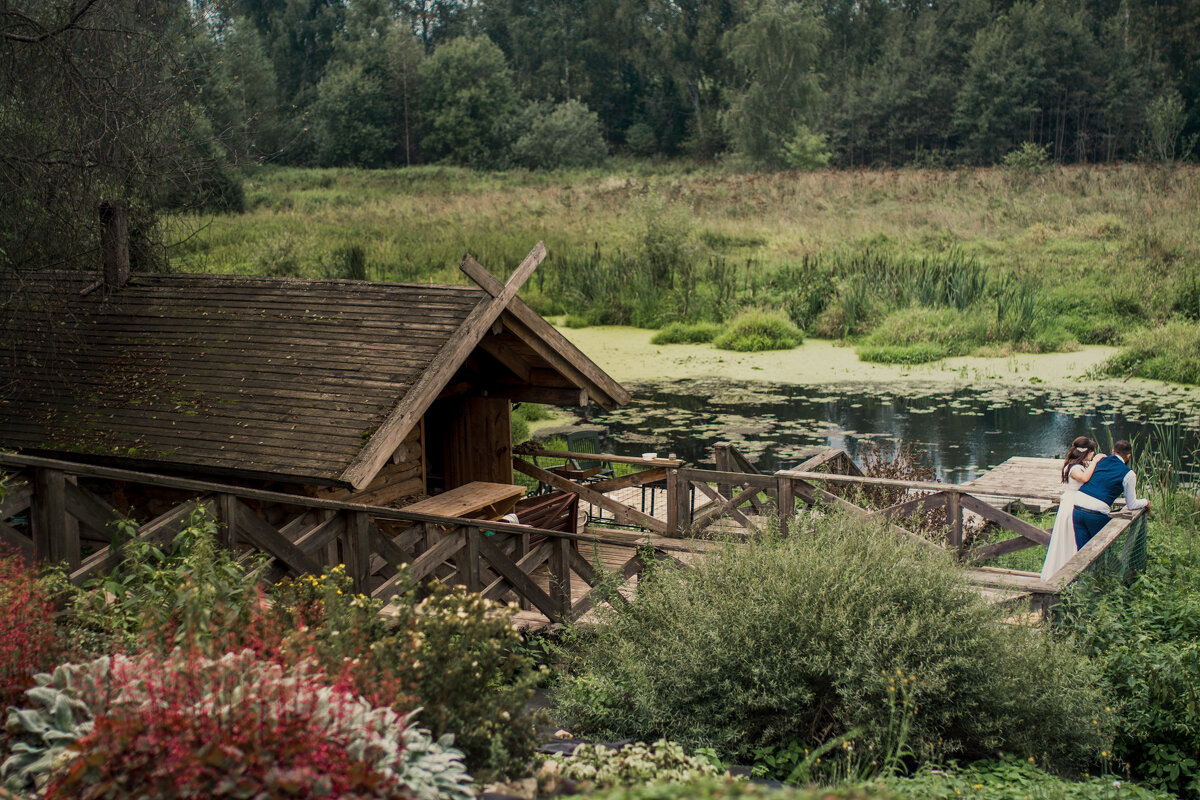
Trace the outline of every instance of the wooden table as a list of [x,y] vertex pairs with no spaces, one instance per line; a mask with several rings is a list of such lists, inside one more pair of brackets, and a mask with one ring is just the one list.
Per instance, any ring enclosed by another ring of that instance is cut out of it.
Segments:
[[406,511],[460,518],[497,520],[512,510],[517,500],[524,495],[526,489],[522,486],[475,481],[404,507]]

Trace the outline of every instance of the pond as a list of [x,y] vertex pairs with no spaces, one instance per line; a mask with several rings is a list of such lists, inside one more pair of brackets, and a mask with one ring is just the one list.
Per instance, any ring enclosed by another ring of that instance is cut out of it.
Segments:
[[990,384],[980,388],[913,383],[868,383],[803,385],[692,379],[627,384],[635,399],[628,407],[591,415],[585,424],[603,427],[602,447],[617,454],[672,453],[697,466],[713,466],[712,444],[728,440],[764,473],[793,466],[815,445],[844,448],[853,455],[869,440],[903,441],[926,453],[940,481],[962,483],[1013,456],[1058,457],[1076,435],[1092,435],[1108,453],[1111,441],[1125,438],[1138,443],[1169,441],[1191,469],[1200,445],[1200,401],[1167,393],[1159,396],[1106,384],[1054,387]]

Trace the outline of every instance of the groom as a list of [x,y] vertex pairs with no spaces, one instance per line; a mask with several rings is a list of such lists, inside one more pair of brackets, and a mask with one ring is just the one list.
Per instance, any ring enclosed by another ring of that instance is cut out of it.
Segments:
[[[1124,439],[1115,443],[1112,454],[1101,459],[1088,482],[1082,485],[1079,492],[1110,506],[1115,499],[1123,493],[1126,509],[1131,510],[1149,507],[1149,500],[1136,497],[1136,474],[1127,466],[1132,454],[1130,443]],[[1077,548],[1081,548],[1103,528],[1112,517],[1107,513],[1082,507],[1077,504],[1073,512],[1073,523]]]

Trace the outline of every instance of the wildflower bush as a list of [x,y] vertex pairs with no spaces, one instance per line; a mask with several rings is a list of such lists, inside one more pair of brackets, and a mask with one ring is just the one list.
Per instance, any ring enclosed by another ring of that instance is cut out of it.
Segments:
[[[52,595],[33,567],[27,564],[18,553],[0,547],[0,709],[16,703],[33,683],[33,675],[50,667],[63,651],[53,618],[54,606]],[[0,732],[0,745],[5,740]]]
[[451,734],[474,774],[486,778],[524,773],[536,747],[538,715],[525,707],[544,675],[521,650],[521,639],[512,624],[512,608],[459,588],[434,585],[423,599],[413,586],[393,600],[385,617],[380,615],[381,603],[353,592],[343,568],[335,567],[322,576],[307,576],[281,583],[272,593],[278,628],[289,632],[280,649],[296,657],[310,657],[375,703],[399,709],[420,708],[419,719],[437,738]]
[[453,732],[455,745],[462,750],[473,773],[484,778],[503,775],[514,776],[525,772],[537,745],[537,727],[543,716],[526,705],[545,675],[521,649],[521,638],[511,622],[515,608],[494,602],[461,588],[438,585],[432,587],[429,595],[417,602],[411,593],[396,611],[396,625],[414,630],[417,637],[416,655],[420,668],[416,693],[421,707],[421,721],[437,736]]
[[46,798],[108,798],[143,797],[207,798],[217,796],[273,798],[312,796],[376,798],[467,798],[473,796],[460,754],[410,725],[410,717],[373,705],[341,686],[331,685],[317,665],[305,662],[286,669],[247,650],[214,659],[177,649],[169,655],[107,656],[88,663],[58,667],[52,675],[41,675],[30,697],[36,706],[11,712],[9,725],[25,737],[2,769],[20,789],[43,788]]
[[628,607],[606,611],[597,625],[576,629],[565,645],[565,674],[554,695],[558,712],[581,732],[608,739],[661,736],[691,747],[712,747],[726,760],[750,759],[756,748],[799,746],[814,750],[841,737],[854,738],[857,756],[882,772],[889,753],[898,753],[904,762],[986,757],[1003,751],[1036,756],[1053,768],[1085,767],[1109,750],[1110,719],[1096,666],[1077,652],[1073,644],[1031,627],[1006,625],[945,555],[891,535],[880,525],[831,514],[823,519],[800,518],[792,536],[783,540],[768,530],[762,540],[695,555],[692,570],[652,569],[640,579],[638,595]]
[[711,758],[700,755],[690,757],[680,745],[663,739],[650,745],[640,742],[614,748],[601,745],[584,744],[577,747],[569,757],[554,755],[542,757],[537,770],[538,787],[544,791],[562,785],[573,785],[578,789],[603,789],[618,786],[634,786],[651,783],[688,783],[707,778],[713,778],[725,774]]

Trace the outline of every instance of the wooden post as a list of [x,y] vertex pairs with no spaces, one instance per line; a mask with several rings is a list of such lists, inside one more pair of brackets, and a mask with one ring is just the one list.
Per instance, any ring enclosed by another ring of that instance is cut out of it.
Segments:
[[[531,534],[527,533],[523,533],[519,535],[517,547],[516,556],[514,559],[518,564],[530,551],[531,539]],[[519,609],[526,610],[531,609],[531,602],[525,597],[524,593],[517,591]],[[577,510],[577,497],[574,506]]]
[[65,558],[66,519],[65,502],[65,478],[62,471],[40,468],[34,472],[34,494],[31,518],[36,558],[40,561],[56,562]]
[[[80,533],[80,521],[67,510],[64,517],[64,527],[62,551],[58,556],[58,560],[66,561],[71,572],[79,567],[81,562]],[[78,482],[77,476],[65,475],[63,480],[77,486]],[[64,496],[64,508],[65,506],[65,494]]]
[[777,510],[779,521],[780,534],[786,537],[789,533],[789,528],[795,513],[795,497],[791,479],[783,476],[777,476]]
[[346,566],[347,572],[352,581],[354,590],[359,593],[369,593],[368,583],[370,568],[370,543],[369,534],[370,518],[368,512],[354,511],[348,513],[344,542]]
[[102,273],[105,291],[115,291],[128,281],[130,272],[127,214],[126,203],[119,201],[105,201],[99,205],[99,218],[101,226],[101,249]]
[[463,531],[466,538],[465,545],[460,552],[461,563],[459,573],[468,591],[477,592],[482,590],[479,542],[482,532],[474,526],[467,526],[456,530]]
[[565,621],[569,616],[572,602],[570,568],[570,540],[564,538],[556,537],[551,540],[551,553],[549,561],[550,580],[549,584],[551,603],[560,616],[559,621]]
[[950,527],[948,543],[951,549],[955,550],[958,555],[962,556],[963,538],[963,520],[961,496],[957,491],[948,491],[947,496],[946,511],[948,523]]
[[217,503],[217,513],[218,519],[221,524],[220,543],[231,552],[237,552],[237,505],[239,501],[236,496],[223,493],[218,496]]
[[[731,445],[730,443],[721,442],[713,445],[715,466],[716,471],[723,472],[734,472],[734,460],[730,451]],[[717,492],[726,498],[732,497],[732,485],[728,483],[717,483]]]
[[679,538],[690,524],[690,504],[688,500],[687,482],[681,479],[679,468],[668,468],[666,474],[667,502],[667,534]]

